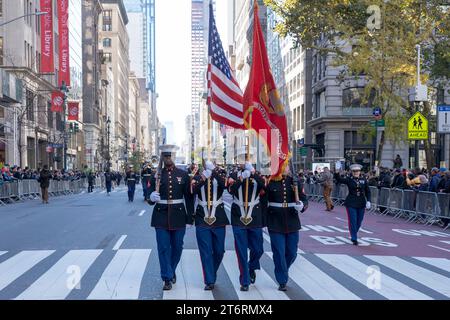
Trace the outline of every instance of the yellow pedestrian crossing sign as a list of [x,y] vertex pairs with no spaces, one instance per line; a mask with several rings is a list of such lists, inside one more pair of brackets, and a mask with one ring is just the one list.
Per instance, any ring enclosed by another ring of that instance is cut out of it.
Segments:
[[416,112],[408,121],[408,140],[427,140],[428,138],[428,121],[420,112]]

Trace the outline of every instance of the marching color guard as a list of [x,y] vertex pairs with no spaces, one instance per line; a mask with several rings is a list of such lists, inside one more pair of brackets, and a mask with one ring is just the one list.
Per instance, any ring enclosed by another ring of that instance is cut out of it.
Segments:
[[[260,259],[263,254],[263,236],[262,231],[263,223],[262,210],[259,198],[260,191],[264,188],[264,181],[261,176],[257,174],[251,163],[246,162],[243,170],[233,173],[230,181],[229,191],[233,198],[233,203],[231,209],[231,216],[235,245],[240,273],[240,279],[241,291],[248,291],[250,283],[255,283],[256,277],[255,270],[260,270]],[[250,249],[250,259],[248,259],[248,249]]]
[[133,169],[130,165],[130,167],[126,174],[125,179],[125,183],[127,184],[128,188],[128,200],[129,202],[133,202],[134,200],[135,189],[138,178],[136,174],[135,174]]
[[225,227],[229,222],[224,207],[222,196],[225,189],[225,178],[220,170],[211,162],[207,161],[205,164],[205,169],[201,175],[194,176],[192,186],[193,195],[197,195],[198,206],[196,210],[195,219],[197,241],[200,254],[204,278],[205,290],[210,290],[214,289],[217,275],[217,271],[222,261],[225,251]]
[[192,195],[190,189],[190,180],[187,172],[177,168],[172,160],[175,158],[176,146],[170,145],[164,145],[160,147],[164,168],[159,167],[157,173],[152,177],[150,185],[150,199],[149,204],[154,205],[151,222],[151,226],[156,228],[156,236],[159,260],[161,271],[161,277],[164,282],[163,290],[170,290],[176,282],[176,269],[181,257],[183,246],[183,241],[186,229],[186,224],[193,224],[194,205]]

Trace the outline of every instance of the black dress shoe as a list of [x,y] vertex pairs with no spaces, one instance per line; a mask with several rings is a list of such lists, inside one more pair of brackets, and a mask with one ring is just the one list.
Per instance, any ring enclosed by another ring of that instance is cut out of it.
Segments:
[[175,284],[176,282],[176,276],[175,274],[172,280],[172,283]]
[[256,279],[256,274],[254,270],[250,270],[250,281],[253,285],[255,283]]
[[248,291],[249,290],[249,286],[241,286],[240,289],[240,291]]
[[287,291],[286,285],[284,284],[280,284],[278,290],[281,291]]
[[171,290],[172,288],[172,283],[169,281],[165,281],[165,283],[163,287],[163,290]]
[[205,290],[210,291],[208,290],[213,290],[214,288],[214,284],[207,284],[204,289]]
[[358,245],[358,241],[356,240],[352,240],[353,245],[357,246]]

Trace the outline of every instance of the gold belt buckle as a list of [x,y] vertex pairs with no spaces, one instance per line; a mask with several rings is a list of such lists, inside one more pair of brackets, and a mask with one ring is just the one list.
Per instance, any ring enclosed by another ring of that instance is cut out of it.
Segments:
[[168,205],[169,204],[173,204],[173,200],[167,200]]
[[282,205],[283,208],[287,208],[288,207],[288,203],[283,202]]

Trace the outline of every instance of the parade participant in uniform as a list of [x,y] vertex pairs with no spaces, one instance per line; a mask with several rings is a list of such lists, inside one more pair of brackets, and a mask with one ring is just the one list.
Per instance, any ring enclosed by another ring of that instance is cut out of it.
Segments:
[[[275,267],[275,277],[279,285],[279,291],[286,291],[286,285],[289,278],[288,272],[290,267],[295,260],[297,256],[299,237],[299,231],[301,228],[299,213],[303,211],[308,202],[306,195],[304,194],[302,185],[296,185],[292,175],[289,175],[289,167],[287,167],[280,181],[270,180],[266,187],[266,191],[268,199],[267,220],[267,226],[271,241],[271,245]],[[295,190],[297,188],[297,195]]]
[[224,207],[222,196],[225,189],[225,178],[220,170],[210,161],[205,162],[205,169],[201,175],[194,176],[192,186],[193,195],[197,195],[198,204],[195,216],[196,234],[204,276],[205,290],[212,290],[216,281],[217,275],[217,271],[222,261],[225,251],[225,227],[229,222]]
[[112,185],[113,175],[108,168],[105,173],[105,184],[108,197],[109,196],[111,191]]
[[151,226],[156,228],[156,236],[159,260],[161,271],[161,277],[164,282],[163,290],[170,290],[176,281],[176,268],[181,257],[183,246],[183,240],[186,228],[186,224],[193,224],[194,205],[193,198],[190,188],[190,181],[187,172],[176,167],[173,161],[175,157],[177,147],[173,145],[164,145],[160,147],[161,151],[161,161],[165,167],[161,168],[161,163],[156,174],[151,178],[150,187],[150,197],[149,204],[154,206],[151,222]]
[[[250,283],[254,283],[256,279],[256,275],[255,270],[260,270],[260,265],[259,260],[263,253],[263,239],[262,230],[263,224],[262,209],[259,200],[259,193],[264,187],[264,181],[262,177],[257,175],[251,163],[246,162],[243,169],[233,174],[230,181],[229,191],[233,196],[233,202],[231,210],[231,220],[235,242],[235,247],[239,264],[241,291],[248,291]],[[247,179],[249,181],[248,186],[248,198],[247,209],[245,204],[246,183]],[[250,259],[248,259],[248,249],[250,249]]]
[[128,189],[128,201],[133,203],[136,184],[137,182],[138,184],[138,178],[133,169],[131,165],[129,169],[130,170],[126,173],[125,180],[126,185],[127,183]]
[[351,236],[351,240],[354,245],[358,245],[357,234],[361,226],[364,216],[365,209],[370,209],[371,205],[370,201],[371,197],[369,186],[367,180],[361,176],[361,172],[362,166],[358,164],[354,164],[350,166],[351,174],[349,177],[341,177],[340,174],[336,174],[336,179],[338,183],[346,184],[349,192],[344,204],[347,210],[349,229]]
[[150,164],[146,164],[148,165],[145,165],[141,173],[144,200],[148,200],[149,198],[150,192],[149,194],[150,183],[150,179],[152,175],[152,172]]

